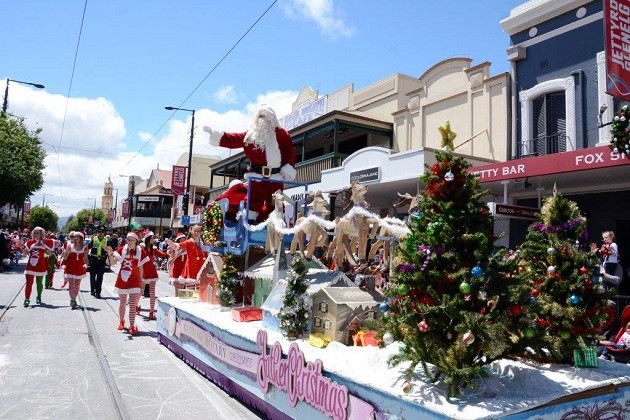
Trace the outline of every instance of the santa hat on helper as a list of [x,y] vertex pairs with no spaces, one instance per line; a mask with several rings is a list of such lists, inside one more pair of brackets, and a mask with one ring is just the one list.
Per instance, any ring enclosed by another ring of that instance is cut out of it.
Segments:
[[137,241],[138,243],[139,239],[138,235],[134,232],[133,231],[128,233],[127,233],[126,237],[128,238],[126,239],[135,239],[136,243]]
[[147,240],[150,237],[154,236],[154,232],[153,232],[149,230],[144,230],[142,235],[142,240],[143,242]]

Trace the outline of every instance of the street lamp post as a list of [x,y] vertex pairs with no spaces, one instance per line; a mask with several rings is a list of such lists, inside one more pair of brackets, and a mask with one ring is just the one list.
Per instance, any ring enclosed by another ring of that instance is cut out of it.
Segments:
[[34,83],[15,80],[6,78],[6,85],[3,103],[2,112],[4,114],[6,113],[8,106],[8,101],[9,81],[13,82],[32,86],[41,89],[45,88],[45,86],[41,84]]
[[187,176],[186,188],[183,199],[182,208],[183,215],[188,216],[188,210],[190,198],[191,177],[192,167],[192,158],[193,148],[194,132],[195,110],[173,107],[168,106],[164,108],[167,110],[180,110],[190,112],[192,113],[191,128],[188,157]]
[[129,208],[129,214],[127,227],[129,232],[131,229],[131,224],[133,212],[133,197],[135,193],[135,187],[136,175],[128,175],[120,174],[119,177],[125,177],[129,178],[128,196]]

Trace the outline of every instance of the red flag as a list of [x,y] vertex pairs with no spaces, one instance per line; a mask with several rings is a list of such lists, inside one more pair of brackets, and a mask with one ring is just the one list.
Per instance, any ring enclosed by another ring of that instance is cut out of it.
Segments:
[[172,170],[172,174],[171,187],[173,195],[182,195],[185,193],[186,185],[186,166],[173,166]]
[[630,101],[630,56],[626,52],[630,45],[630,36],[627,23],[630,19],[630,0],[604,0],[604,20],[606,47],[606,92],[611,95],[622,99],[626,101]]
[[129,203],[130,202],[126,201],[124,203],[123,201],[122,212],[122,216],[124,219],[128,219],[129,217]]

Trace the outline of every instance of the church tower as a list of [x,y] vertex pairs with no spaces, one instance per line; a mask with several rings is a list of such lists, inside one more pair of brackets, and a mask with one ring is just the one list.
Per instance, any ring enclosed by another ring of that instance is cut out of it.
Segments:
[[107,181],[104,185],[104,192],[102,198],[101,205],[101,209],[106,213],[113,208],[114,197],[113,196],[113,184],[109,176]]

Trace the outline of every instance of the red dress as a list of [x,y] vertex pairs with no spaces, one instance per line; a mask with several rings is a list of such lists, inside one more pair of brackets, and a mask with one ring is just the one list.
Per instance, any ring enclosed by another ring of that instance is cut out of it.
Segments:
[[168,255],[156,248],[150,247],[152,248],[146,249],[143,244],[142,246],[146,253],[149,259],[148,263],[143,266],[143,284],[154,282],[158,281],[158,275],[154,260],[156,255],[161,258],[166,258]]
[[121,265],[121,267],[117,276],[114,289],[117,294],[140,294],[142,287],[142,281],[138,267],[143,266],[149,261],[149,259],[144,249],[139,246],[132,250],[128,250],[128,244],[118,248],[114,254]]
[[182,273],[179,278],[179,283],[192,284],[198,284],[197,275],[199,271],[205,262],[206,254],[201,248],[200,244],[189,240],[179,243],[179,248],[185,250],[187,254],[187,259]]
[[65,264],[64,278],[70,280],[83,278],[86,274],[86,257],[89,249],[85,243],[81,249],[76,249],[74,245],[68,244],[65,249],[68,253],[67,257],[63,261],[64,266]]
[[186,252],[182,250],[177,250],[174,259],[170,263],[169,278],[170,284],[179,283],[179,278],[183,271],[186,264],[187,256]]
[[28,255],[28,261],[24,272],[26,275],[43,276],[48,273],[49,262],[45,257],[47,253],[54,253],[55,240],[48,238],[38,241],[31,239],[27,241],[25,245]]

